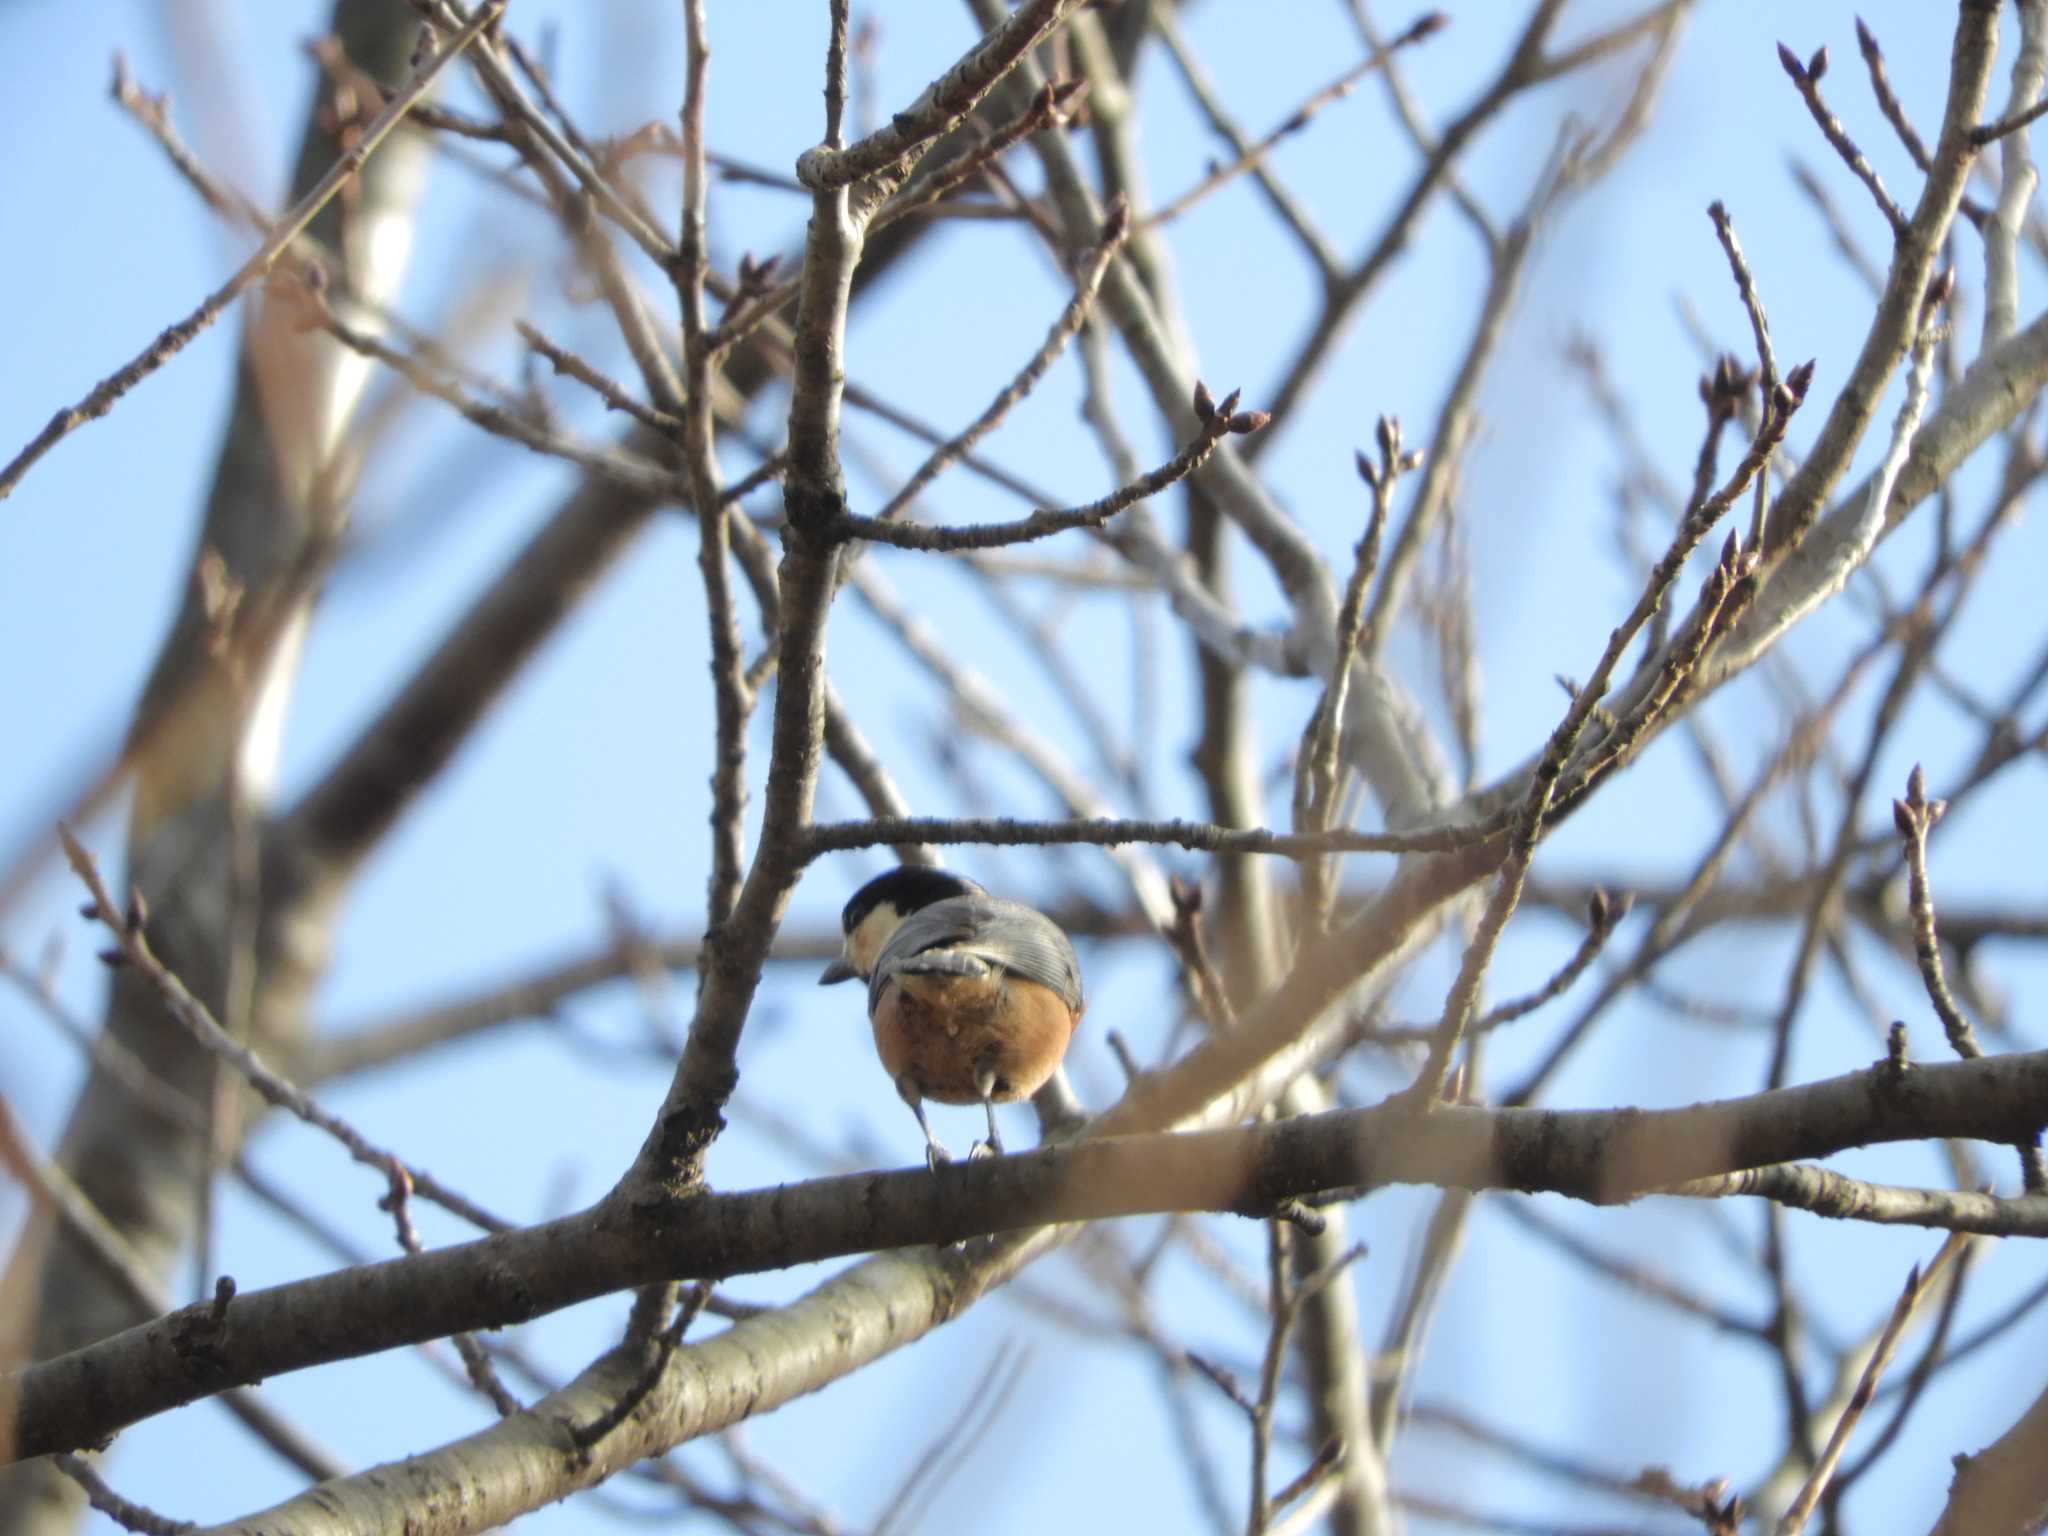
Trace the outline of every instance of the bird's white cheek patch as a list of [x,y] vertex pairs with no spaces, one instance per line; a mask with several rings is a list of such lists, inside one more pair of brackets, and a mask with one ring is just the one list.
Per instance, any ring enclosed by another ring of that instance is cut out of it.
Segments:
[[902,915],[891,905],[885,903],[866,915],[848,937],[846,946],[849,962],[860,976],[865,977],[871,974],[881,951],[902,921]]

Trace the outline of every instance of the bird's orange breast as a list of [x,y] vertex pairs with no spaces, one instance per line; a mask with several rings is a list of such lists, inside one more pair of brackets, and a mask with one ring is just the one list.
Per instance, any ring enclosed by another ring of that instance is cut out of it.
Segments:
[[993,1099],[1005,1102],[1029,1097],[1053,1075],[1066,1051],[1078,1016],[1054,991],[1036,983],[998,974],[983,977],[898,975],[886,984],[870,1016],[878,1055],[892,1079],[910,1078],[923,1097],[946,1103],[978,1103],[977,1066],[986,1060],[997,1077]]

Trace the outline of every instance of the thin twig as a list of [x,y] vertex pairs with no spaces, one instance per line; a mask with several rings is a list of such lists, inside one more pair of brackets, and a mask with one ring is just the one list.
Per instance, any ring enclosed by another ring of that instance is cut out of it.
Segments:
[[871,1536],[887,1536],[899,1526],[913,1531],[924,1527],[918,1515],[979,1444],[985,1441],[1024,1377],[1030,1358],[1028,1350],[1020,1349],[1005,1339],[970,1390],[964,1407],[949,1415],[904,1476],[871,1528]]
[[1662,1187],[1656,1193],[1692,1199],[1753,1198],[1769,1201],[1773,1207],[1881,1225],[1910,1226],[1987,1235],[2040,1237],[2048,1234],[2048,1196],[2027,1194],[2005,1198],[1977,1191],[1888,1185],[1852,1178],[1816,1165],[1787,1162],[1719,1174]]
[[[1360,450],[1355,465],[1371,492],[1366,526],[1355,547],[1353,563],[1337,619],[1337,644],[1330,675],[1301,742],[1296,799],[1296,830],[1313,834],[1328,830],[1335,820],[1340,786],[1340,752],[1349,683],[1365,620],[1365,600],[1378,566],[1381,539],[1398,478],[1422,464],[1423,450],[1403,451],[1398,418],[1381,415],[1376,434],[1381,459],[1377,465]],[[1303,864],[1305,920],[1311,932],[1327,931],[1336,877],[1335,859],[1314,859]]]
[[324,295],[308,292],[320,324],[342,344],[395,370],[413,387],[450,405],[469,422],[496,436],[504,437],[543,455],[559,458],[629,493],[658,503],[687,500],[689,491],[683,478],[616,448],[593,446],[542,426],[510,410],[480,401],[420,358],[411,356],[345,321],[326,304]]
[[1540,1202],[1508,1199],[1495,1204],[1496,1213],[1519,1226],[1527,1236],[1550,1244],[1590,1272],[1638,1297],[1661,1304],[1724,1334],[1774,1348],[1777,1340],[1767,1320],[1737,1312],[1650,1265],[1605,1250],[1577,1232],[1560,1216],[1552,1216]]
[[[1856,27],[1860,51],[1865,61],[1873,92],[1881,109],[1918,169],[1924,173],[1930,168],[1931,160],[1925,143],[1905,112],[1903,104],[1891,84],[1881,48],[1874,34],[1859,16]],[[1980,219],[1984,210],[1980,208],[1977,213]]]
[[2026,127],[2048,113],[2048,100],[2043,100],[2022,111],[1972,130],[1970,137],[1972,142],[1981,147]]
[[[1247,171],[1263,172],[1271,152],[1286,139],[1306,129],[1314,117],[1326,107],[1349,96],[1361,81],[1388,65],[1396,53],[1435,34],[1449,24],[1448,16],[1435,10],[1422,15],[1403,32],[1302,101],[1281,124],[1256,142],[1235,141],[1236,159],[1214,167],[1191,188],[1144,218],[1140,228],[1150,232],[1174,220],[1225,184]],[[1172,52],[1191,85],[1199,77],[1190,69],[1192,55],[1173,38]],[[1199,102],[1208,107],[1207,93],[1197,92]],[[1212,126],[1224,127],[1211,112]],[[1171,26],[1169,21],[1161,18],[1162,32]]]
[[1780,379],[1765,311],[1752,274],[1724,203],[1717,199],[1709,205],[1708,211],[1731,268],[1740,298],[1751,324],[1760,363],[1762,393],[1767,405],[1774,397]]
[[[2044,1279],[1959,1340],[1929,1367],[1929,1374],[1947,1370],[1996,1343],[2048,1301],[2048,1279]],[[1893,1381],[1881,1388],[1877,1395],[1880,1400],[1908,1391],[1909,1383]]]
[[[711,779],[711,866],[707,881],[707,939],[702,965],[720,964],[718,933],[736,905],[743,876],[746,728],[754,696],[743,675],[739,633],[730,580],[730,524],[722,509],[712,416],[714,355],[706,320],[704,290],[708,270],[704,115],[708,53],[704,0],[688,0],[684,7],[686,42],[685,95],[682,109],[683,203],[676,261],[672,273],[681,312],[684,365],[682,457],[699,528],[698,562],[705,593],[710,672],[715,702],[714,764]],[[843,24],[844,6],[835,6],[835,17]]]
[[1537,1010],[1567,991],[1600,953],[1609,938],[1631,909],[1633,899],[1625,893],[1618,901],[1611,900],[1604,891],[1596,889],[1588,903],[1588,931],[1571,958],[1541,987],[1521,998],[1499,1005],[1475,1021],[1474,1030],[1486,1032]]
[[[1237,1029],[1236,1011],[1209,953],[1201,920],[1204,903],[1202,888],[1197,882],[1174,877],[1169,885],[1175,917],[1165,934],[1181,961],[1190,992],[1212,1031],[1226,1033]],[[1129,1076],[1135,1077],[1127,1049],[1118,1052]]]
[[[1900,1402],[1885,1425],[1856,1461],[1839,1469],[1824,1496],[1828,1510],[1837,1509],[1849,1489],[1885,1456],[1919,1403],[1937,1368],[1949,1361],[1948,1344],[1973,1265],[1983,1246],[1971,1243],[1957,1255],[1953,1276],[1945,1289],[1940,1309],[1923,1351],[1902,1383],[1898,1383]],[[1872,1393],[1872,1403],[1889,1394],[1880,1389]]]
[[601,1415],[587,1423],[570,1427],[571,1440],[578,1452],[586,1454],[637,1410],[661,1379],[693,1320],[705,1310],[714,1289],[709,1281],[699,1281],[684,1296],[671,1322],[647,1343],[648,1357],[642,1372]]
[[207,1116],[197,1104],[160,1076],[129,1046],[106,1031],[88,1025],[66,1010],[46,978],[34,973],[0,949],[0,975],[35,1003],[39,1012],[78,1049],[89,1057],[93,1070],[127,1095],[135,1107],[187,1136],[200,1137],[206,1133]]
[[270,231],[270,218],[256,202],[209,171],[182,139],[170,119],[168,94],[149,92],[138,85],[129,74],[125,55],[115,52],[111,96],[128,113],[157,141],[174,168],[209,207],[263,235]]
[[1274,213],[1291,234],[1325,284],[1342,278],[1343,262],[1308,211],[1280,181],[1267,155],[1253,155],[1251,138],[1227,110],[1221,93],[1205,72],[1195,51],[1187,44],[1173,18],[1173,8],[1167,7],[1152,11],[1152,27],[1214,133],[1229,145]]
[[1205,421],[1197,438],[1168,462],[1094,502],[1060,510],[1041,509],[1022,519],[998,524],[939,526],[890,521],[847,513],[836,521],[835,530],[840,536],[926,552],[952,552],[987,549],[1029,542],[1078,528],[1099,528],[1116,515],[1194,473],[1227,435],[1255,433],[1266,424],[1265,414],[1257,411],[1230,412],[1227,408],[1236,398],[1234,393]]
[[1874,168],[1820,95],[1818,83],[1827,68],[1827,49],[1821,48],[1808,63],[1802,63],[1790,49],[1781,43],[1778,48],[1779,60],[1821,131],[1855,175],[1863,182],[1892,229],[1895,241],[1907,233],[1908,220],[1890,196]]
[[0,1167],[24,1190],[33,1208],[50,1214],[136,1314],[148,1315],[165,1310],[167,1298],[152,1272],[123,1235],[60,1165],[41,1153],[24,1136],[5,1100],[0,1098]]
[[55,1465],[80,1487],[92,1508],[126,1529],[147,1536],[177,1536],[199,1529],[195,1523],[163,1516],[116,1493],[84,1458],[69,1452],[51,1458]]
[[1048,81],[1025,109],[981,143],[937,171],[909,185],[878,210],[869,229],[874,232],[901,218],[933,205],[976,176],[988,171],[1011,147],[1043,129],[1064,124],[1085,100],[1085,81]]
[[[1589,929],[1572,956],[1542,986],[1521,997],[1502,1003],[1474,1020],[1467,1032],[1476,1038],[1534,1012],[1565,993],[1601,953],[1616,928],[1631,909],[1632,899],[1626,895],[1619,901],[1610,900],[1604,891],[1596,889],[1588,903]],[[1438,1026],[1406,1026],[1378,1024],[1368,1015],[1360,1021],[1354,1039],[1379,1044],[1428,1043]]]
[[[395,1155],[371,1143],[346,1122],[321,1107],[267,1066],[255,1051],[226,1035],[204,1005],[156,956],[145,934],[147,915],[136,898],[126,911],[115,903],[92,858],[68,827],[59,825],[58,834],[70,865],[92,895],[91,912],[116,939],[118,960],[134,969],[159,995],[171,1016],[204,1046],[235,1068],[264,1100],[325,1132],[346,1147],[353,1159],[389,1179],[393,1168],[402,1166]],[[407,1168],[417,1192],[487,1232],[503,1232],[511,1226],[421,1171]]]
[[[458,1330],[450,1337],[470,1383],[490,1401],[501,1417],[508,1418],[522,1411],[522,1405],[504,1384],[485,1350],[473,1333]],[[378,1206],[392,1216],[399,1245],[406,1253],[417,1256],[425,1251],[409,1210],[414,1184],[411,1172],[394,1156],[389,1160],[387,1193]]]
[[683,429],[681,421],[632,397],[619,383],[605,375],[576,354],[551,342],[531,324],[521,321],[516,323],[517,332],[530,348],[548,360],[557,374],[574,378],[598,395],[610,409],[624,412],[668,437],[680,438]]
[[[664,271],[675,258],[675,251],[661,232],[621,194],[620,185],[597,169],[571,128],[568,136],[536,108],[500,58],[495,40],[488,37],[475,54],[475,65],[488,91],[508,120],[515,121],[540,142],[583,189],[593,205],[622,230]],[[450,0],[417,0],[430,6],[435,18],[450,26],[464,26],[461,7]],[[538,175],[546,163],[520,145]],[[500,8],[504,0],[492,0],[493,8]]]
[[1311,1495],[1343,1469],[1349,1451],[1340,1439],[1332,1438],[1325,1442],[1297,1476],[1272,1496],[1268,1504],[1268,1536],[1279,1536],[1279,1528],[1271,1524],[1272,1520],[1288,1510],[1298,1501]]
[[829,852],[918,841],[938,845],[979,844],[998,846],[1169,844],[1200,852],[1223,854],[1265,854],[1290,858],[1333,852],[1417,853],[1455,851],[1474,847],[1502,833],[1510,823],[1497,815],[1481,822],[1398,833],[1367,833],[1339,827],[1319,834],[1296,834],[1180,820],[1083,819],[1062,821],[1031,821],[1008,818],[882,818],[866,821],[817,824],[806,835],[806,857],[814,859]]
[[[1969,1019],[1962,1013],[1949,986],[1939,944],[1926,853],[1926,837],[1947,810],[1946,802],[1926,798],[1924,774],[1917,763],[1909,774],[1906,798],[1893,801],[1894,821],[1902,841],[1909,872],[1908,894],[1915,952],[1924,986],[1954,1052],[1964,1060],[1978,1059],[1984,1054]],[[2018,1147],[2025,1189],[2031,1194],[2048,1193],[2048,1163],[2038,1145],[2026,1142]]]
[[1289,1232],[1284,1221],[1267,1222],[1267,1307],[1270,1319],[1265,1348],[1261,1359],[1257,1395],[1248,1408],[1250,1427],[1250,1466],[1246,1536],[1261,1536],[1269,1523],[1268,1474],[1274,1414],[1289,1339],[1298,1314],[1297,1294],[1290,1277]]
[[1946,1264],[1971,1241],[1967,1236],[1953,1232],[1943,1243],[1924,1272],[1915,1264],[1850,1398],[1837,1421],[1820,1458],[1807,1481],[1777,1527],[1777,1536],[1798,1536],[1825,1489],[1852,1431],[1871,1399],[1877,1383],[1894,1354],[1905,1325]]
[[[827,143],[804,153],[797,162],[798,178],[815,193],[842,189],[910,155],[959,123],[1027,51],[1037,46],[1076,6],[1079,0],[1027,0],[932,83],[911,106],[895,114],[888,125],[843,149],[837,144],[844,103],[844,32],[835,32],[838,87],[836,106],[833,97],[833,68],[828,66]],[[833,0],[837,9],[844,11],[842,0]]]
[[[1455,181],[1453,164],[1486,124],[1505,109],[1516,96],[1541,82],[1543,45],[1564,7],[1550,2],[1533,7],[1528,21],[1511,43],[1499,73],[1484,86],[1471,106],[1445,127],[1424,153],[1424,161],[1401,194],[1395,212],[1388,218],[1365,253],[1328,292],[1317,314],[1310,319],[1270,403],[1275,416],[1285,421],[1306,393],[1344,333],[1346,317],[1372,294],[1410,243],[1416,224],[1438,191]],[[1270,443],[1253,446],[1252,458],[1270,449]]]
[[1608,645],[1586,683],[1577,689],[1567,714],[1553,733],[1534,771],[1518,812],[1510,849],[1482,918],[1468,944],[1425,1065],[1408,1092],[1421,1105],[1434,1102],[1450,1072],[1454,1054],[1470,1022],[1478,990],[1502,930],[1514,910],[1564,770],[1621,657],[1664,598],[1688,558],[1713,525],[1764,467],[1807,391],[1814,370],[1810,362],[1796,367],[1783,381],[1756,439],[1728,482],[1701,505],[1689,511],[1631,613],[1612,631]]
[[[1862,280],[1873,298],[1884,290],[1884,275],[1862,247],[1839,207],[1818,175],[1804,160],[1795,156],[1789,159],[1789,168],[1795,184],[1814,206],[1838,252]],[[1983,209],[1970,202],[1963,211],[1974,209],[1981,219]]]
[[839,149],[844,144],[844,118],[848,92],[850,0],[828,0],[829,30],[824,95],[826,109],[824,143],[832,149]]
[[77,404],[58,411],[40,433],[0,471],[0,501],[6,498],[34,464],[66,435],[109,412],[121,397],[165,364],[218,318],[235,299],[269,272],[277,260],[343,186],[356,175],[392,129],[421,98],[447,66],[503,13],[506,0],[486,0],[473,19],[421,67],[301,201],[274,223],[256,252],[191,314],[166,329],[127,365],[105,378]]
[[1031,392],[1085,323],[1108,268],[1131,228],[1128,207],[1118,198],[1109,205],[1098,243],[1079,272],[1074,293],[1035,354],[970,425],[937,448],[875,515],[877,521],[892,520],[947,468],[995,428],[1009,412]]

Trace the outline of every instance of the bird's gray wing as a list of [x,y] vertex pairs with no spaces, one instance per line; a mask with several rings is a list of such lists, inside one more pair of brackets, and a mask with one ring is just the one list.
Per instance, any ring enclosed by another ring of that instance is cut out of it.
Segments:
[[992,966],[1051,989],[1077,1013],[1082,1004],[1078,959],[1066,935],[1047,917],[1030,906],[980,895],[969,895],[936,902],[909,915],[886,943],[872,974],[870,1003],[878,1000],[881,989],[892,974],[936,974],[975,975]]
[[1072,1012],[1079,1014],[1083,1005],[1079,960],[1066,934],[1045,915],[1032,908],[1011,903],[1000,904],[1011,910],[966,945],[973,953],[1016,976],[1040,984],[1057,994]]
[[871,1012],[891,978],[903,974],[985,974],[987,964],[954,947],[973,935],[986,919],[987,898],[969,895],[941,900],[911,912],[893,932],[878,955],[870,975],[869,1005]]

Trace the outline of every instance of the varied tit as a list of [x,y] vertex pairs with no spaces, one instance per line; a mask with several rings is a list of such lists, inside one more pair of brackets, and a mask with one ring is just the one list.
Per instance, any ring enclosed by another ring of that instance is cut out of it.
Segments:
[[950,1156],[933,1134],[921,1101],[984,1105],[989,1138],[973,1152],[1002,1153],[992,1104],[1030,1097],[1059,1067],[1083,1007],[1078,959],[1068,938],[1051,919],[1029,906],[993,897],[971,880],[934,868],[903,865],[872,880],[853,895],[843,911],[844,952],[819,978],[822,985],[860,978],[868,982],[868,1007],[877,1053],[926,1137],[928,1163],[935,1168]]

